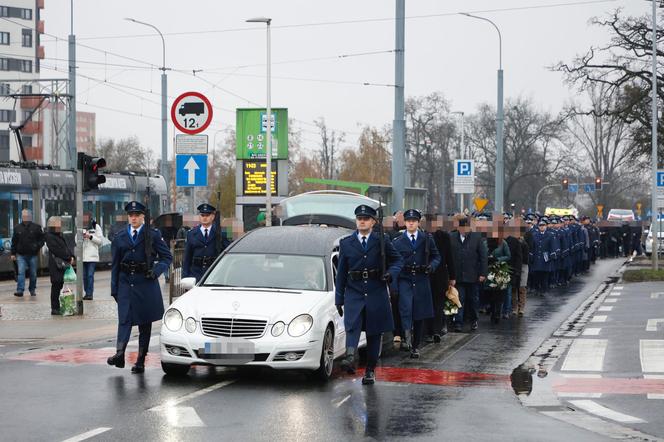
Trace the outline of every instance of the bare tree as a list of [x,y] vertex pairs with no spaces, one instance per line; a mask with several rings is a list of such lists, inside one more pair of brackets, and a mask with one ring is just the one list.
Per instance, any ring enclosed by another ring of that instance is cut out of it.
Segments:
[[334,179],[336,175],[336,171],[335,156],[340,149],[340,144],[345,141],[345,134],[346,133],[328,129],[324,118],[322,117],[317,120],[314,120],[314,124],[318,127],[321,138],[320,148],[318,151],[320,166],[324,178],[329,179]]
[[147,148],[141,145],[136,136],[117,140],[110,138],[101,140],[96,149],[96,155],[102,157],[106,160],[108,170],[117,171],[128,171],[147,172],[156,173],[156,165],[152,160],[152,152]]

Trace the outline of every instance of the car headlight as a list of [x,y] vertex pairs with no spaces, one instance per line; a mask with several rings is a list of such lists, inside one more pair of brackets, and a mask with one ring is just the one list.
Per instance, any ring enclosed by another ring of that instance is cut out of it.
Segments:
[[272,328],[271,330],[271,334],[276,337],[280,336],[284,331],[286,327],[285,323],[281,321],[280,321],[276,323],[275,323]]
[[183,320],[181,313],[176,309],[172,308],[167,311],[164,316],[164,323],[169,330],[174,332],[179,331],[182,326]]
[[196,331],[196,327],[197,325],[196,320],[192,317],[190,317],[186,319],[185,323],[185,327],[186,331],[190,333],[194,333]]
[[293,319],[288,326],[288,333],[293,337],[298,337],[303,335],[309,331],[313,324],[313,319],[310,315],[306,314],[302,314]]

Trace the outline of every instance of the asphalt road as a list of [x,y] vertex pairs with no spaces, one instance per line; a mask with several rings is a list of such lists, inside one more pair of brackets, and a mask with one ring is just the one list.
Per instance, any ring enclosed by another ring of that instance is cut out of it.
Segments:
[[[620,260],[599,261],[590,274],[580,278],[568,288],[556,290],[545,297],[529,298],[525,317],[512,319],[493,326],[483,316],[478,332],[447,334],[442,343],[425,346],[420,360],[414,361],[386,346],[377,374],[378,382],[373,386],[361,386],[361,373],[351,376],[337,372],[333,380],[324,384],[311,380],[302,373],[226,369],[194,368],[186,378],[174,379],[164,376],[159,366],[156,336],[148,361],[149,365],[144,375],[131,375],[128,364],[124,371],[106,366],[104,358],[113,353],[112,339],[74,346],[43,346],[33,343],[22,348],[14,347],[0,356],[0,372],[3,400],[0,405],[1,438],[8,440],[118,440],[356,440],[368,438],[380,440],[493,440],[584,441],[607,440],[607,436],[587,430],[544,414],[541,409],[524,406],[512,387],[511,372],[526,361],[622,264]],[[131,342],[129,350],[135,351],[137,343]],[[0,328],[12,322],[0,321]]]

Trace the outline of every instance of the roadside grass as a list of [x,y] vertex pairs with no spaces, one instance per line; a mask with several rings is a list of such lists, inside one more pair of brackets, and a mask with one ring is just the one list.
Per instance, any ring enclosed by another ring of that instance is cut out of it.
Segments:
[[623,274],[623,281],[628,282],[636,282],[659,281],[664,281],[664,269],[655,270],[651,269],[632,269],[626,270]]

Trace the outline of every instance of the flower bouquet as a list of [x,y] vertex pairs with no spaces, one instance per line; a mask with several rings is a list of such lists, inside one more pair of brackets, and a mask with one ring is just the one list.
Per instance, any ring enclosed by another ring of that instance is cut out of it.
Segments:
[[445,302],[443,307],[443,311],[444,315],[449,316],[456,315],[461,305],[459,298],[458,292],[455,287],[449,286],[446,293],[446,297]]
[[491,290],[503,290],[507,288],[511,280],[510,269],[509,264],[505,262],[496,261],[489,266],[489,272],[487,276],[487,280],[486,285]]

